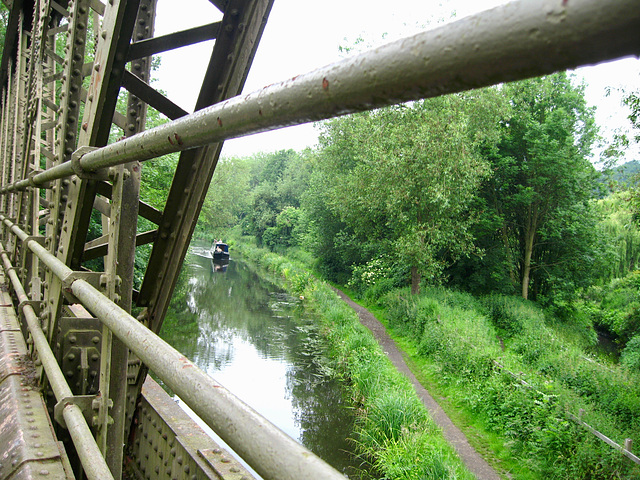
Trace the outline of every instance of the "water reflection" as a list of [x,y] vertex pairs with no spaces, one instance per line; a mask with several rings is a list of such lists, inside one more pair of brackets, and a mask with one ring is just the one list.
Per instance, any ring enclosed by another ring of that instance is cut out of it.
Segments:
[[[205,262],[186,265],[182,278],[183,284],[178,288],[163,331],[165,339],[223,385],[287,433],[351,478],[363,478],[356,461],[347,452],[351,448],[346,439],[352,431],[353,419],[343,400],[340,385],[322,373],[322,343],[318,337],[314,323],[304,316],[298,300],[291,297],[266,280],[257,276],[243,263],[232,260],[224,273],[215,271]],[[185,335],[181,326],[183,320],[197,322],[197,335]]]

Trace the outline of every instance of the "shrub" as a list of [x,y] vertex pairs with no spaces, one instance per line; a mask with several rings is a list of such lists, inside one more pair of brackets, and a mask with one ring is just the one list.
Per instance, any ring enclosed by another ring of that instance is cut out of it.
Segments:
[[632,338],[627,344],[622,352],[620,360],[622,364],[628,368],[636,371],[640,370],[640,334]]
[[486,313],[491,320],[495,327],[501,331],[505,337],[510,338],[514,336],[522,334],[527,329],[531,329],[532,325],[536,321],[541,324],[543,321],[542,313],[533,307],[533,304],[517,297],[512,297],[501,295],[490,295],[482,298],[482,304]]

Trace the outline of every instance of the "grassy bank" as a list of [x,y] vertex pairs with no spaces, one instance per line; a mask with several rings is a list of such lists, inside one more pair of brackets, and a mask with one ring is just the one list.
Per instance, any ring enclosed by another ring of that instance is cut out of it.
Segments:
[[273,253],[245,245],[235,245],[234,249],[241,250],[243,256],[259,265],[280,279],[284,288],[304,299],[305,307],[316,313],[321,323],[321,329],[329,349],[330,362],[326,367],[344,381],[358,418],[354,439],[358,453],[388,479],[473,479],[431,419],[408,380],[394,368],[369,331],[361,325],[355,312],[342,301],[327,284],[313,277],[304,267]]
[[510,297],[494,296],[478,299],[466,294],[432,288],[415,297],[403,290],[391,291],[379,299],[378,306],[384,314],[393,336],[413,358],[417,375],[457,410],[459,419],[473,428],[515,478],[594,479],[625,479],[640,478],[640,471],[637,466],[570,419],[568,414],[584,411],[583,420],[621,445],[626,437],[639,441],[640,395],[637,375],[617,366],[600,364],[585,355],[579,347],[562,340],[548,324],[543,312],[534,304]]

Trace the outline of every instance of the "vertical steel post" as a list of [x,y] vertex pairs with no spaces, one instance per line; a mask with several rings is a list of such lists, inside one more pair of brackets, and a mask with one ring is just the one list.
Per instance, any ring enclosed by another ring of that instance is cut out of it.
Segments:
[[[121,202],[128,207],[121,209],[119,227],[116,273],[120,287],[116,303],[127,312],[131,312],[133,299],[136,239],[138,218],[138,208],[140,197],[141,166],[138,161],[124,165],[122,183]],[[113,425],[109,428],[107,436],[107,448],[111,453],[108,461],[113,473],[117,476],[117,468],[122,465],[124,440],[129,434],[138,395],[134,385],[129,387],[128,376],[130,355],[139,362],[120,339],[113,337],[111,356],[111,383],[110,395],[112,406]],[[153,37],[155,22],[156,0],[141,0],[132,36],[132,43]],[[134,95],[128,94],[125,137],[129,137],[145,130],[147,105]],[[148,82],[151,68],[151,57],[132,60],[131,72],[143,81]]]

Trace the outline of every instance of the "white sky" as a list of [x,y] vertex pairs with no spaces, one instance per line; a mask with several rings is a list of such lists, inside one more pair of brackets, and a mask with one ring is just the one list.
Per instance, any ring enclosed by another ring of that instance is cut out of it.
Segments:
[[[378,44],[413,34],[424,29],[426,25],[449,19],[455,9],[457,18],[504,3],[508,0],[313,0],[275,0],[273,7],[243,92],[250,92],[339,60],[345,55],[339,52],[339,46],[352,46],[359,36],[372,44]],[[587,102],[598,107],[596,118],[604,136],[610,136],[614,129],[628,126],[618,95],[605,96],[606,87],[640,88],[640,60],[633,58],[580,69],[576,73],[584,77],[588,85],[586,93]],[[212,41],[207,43],[163,54],[157,84],[175,102],[188,111],[192,111],[212,47]],[[259,152],[270,152],[291,148],[297,151],[316,144],[317,133],[313,125],[308,124],[226,141],[222,156],[244,156]],[[156,36],[219,20],[221,14],[206,0],[180,0],[178,10],[175,2],[170,0],[158,0],[156,27]],[[193,12],[199,12],[198,21],[194,22]],[[633,154],[635,158],[640,159],[637,147]]]

